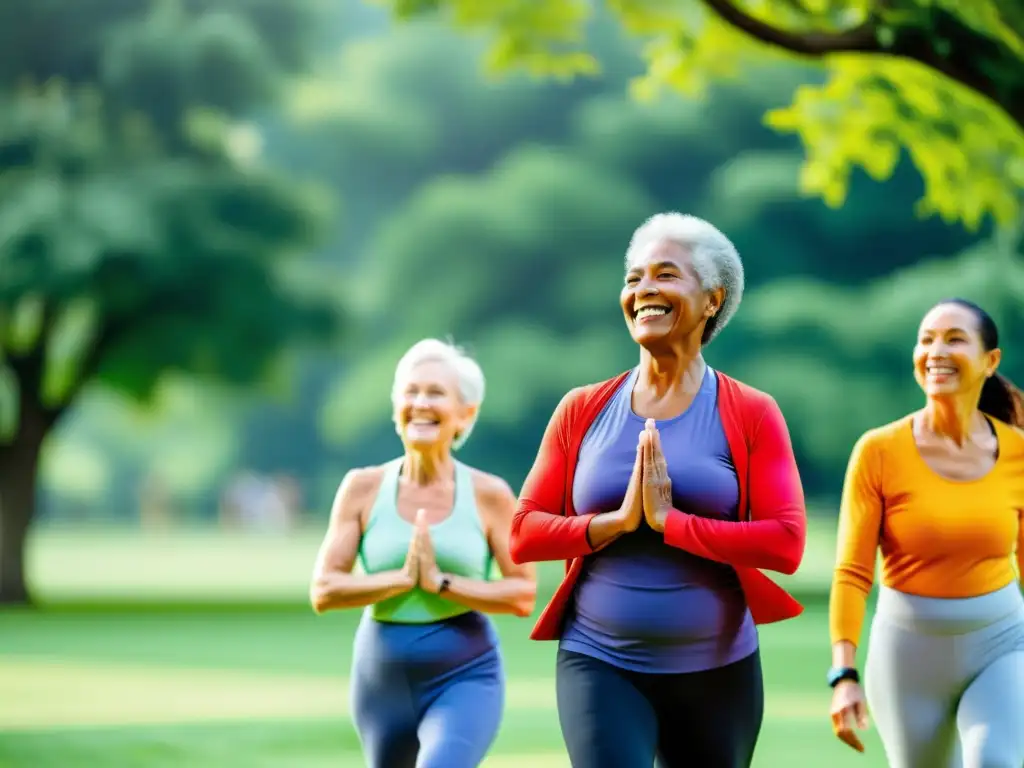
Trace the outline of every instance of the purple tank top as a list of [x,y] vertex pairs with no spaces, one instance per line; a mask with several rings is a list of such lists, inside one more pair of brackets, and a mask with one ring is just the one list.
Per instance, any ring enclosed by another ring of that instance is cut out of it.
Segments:
[[[684,673],[716,668],[743,659],[757,649],[758,635],[734,569],[667,545],[661,535],[642,523],[639,529],[585,559],[559,647],[594,657],[628,670],[657,673]],[[672,485],[674,507],[687,513],[730,520],[738,520],[738,480],[717,408],[718,376],[709,367],[692,405],[678,417],[657,423]],[[638,439],[645,422],[631,408],[631,395],[638,373],[636,368],[618,390],[589,429],[582,443],[571,493],[577,514],[609,512],[620,507],[635,461]]]

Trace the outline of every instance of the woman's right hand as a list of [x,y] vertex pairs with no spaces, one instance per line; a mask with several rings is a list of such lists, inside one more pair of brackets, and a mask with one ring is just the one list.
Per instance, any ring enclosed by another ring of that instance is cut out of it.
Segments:
[[630,533],[637,530],[644,518],[643,503],[643,433],[642,431],[638,443],[634,468],[619,511],[621,518],[621,525],[623,533]]
[[406,559],[401,570],[403,581],[403,586],[410,590],[418,584],[420,579],[419,537],[418,532],[414,531],[410,543]]
[[833,692],[831,711],[833,730],[836,736],[847,745],[859,752],[864,752],[864,745],[855,730],[865,730],[868,726],[868,714],[865,696],[861,685],[851,680],[844,680],[836,685]]

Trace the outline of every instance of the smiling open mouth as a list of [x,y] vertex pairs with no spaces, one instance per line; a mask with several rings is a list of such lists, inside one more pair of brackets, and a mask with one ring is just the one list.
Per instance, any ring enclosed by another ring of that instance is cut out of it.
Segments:
[[930,375],[953,375],[957,373],[957,368],[946,365],[928,365],[926,368],[926,373]]
[[666,315],[671,311],[669,306],[646,306],[641,308],[634,313],[634,319],[639,320]]

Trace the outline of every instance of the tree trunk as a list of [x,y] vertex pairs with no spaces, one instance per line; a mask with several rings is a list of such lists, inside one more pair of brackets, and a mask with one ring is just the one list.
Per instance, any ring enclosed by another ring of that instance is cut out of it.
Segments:
[[29,430],[27,435],[24,430],[13,443],[0,449],[0,605],[30,605],[31,601],[25,577],[25,547],[29,530],[36,508],[37,473],[43,436],[32,434],[35,430]]

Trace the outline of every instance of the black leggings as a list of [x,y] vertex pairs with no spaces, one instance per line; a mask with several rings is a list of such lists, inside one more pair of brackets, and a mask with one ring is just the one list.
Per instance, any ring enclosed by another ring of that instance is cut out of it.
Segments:
[[750,768],[763,717],[764,691],[759,652],[718,669],[682,674],[652,674],[627,671],[583,654],[559,650],[556,667],[557,706],[562,733],[573,768],[653,768],[656,757],[661,768]]

